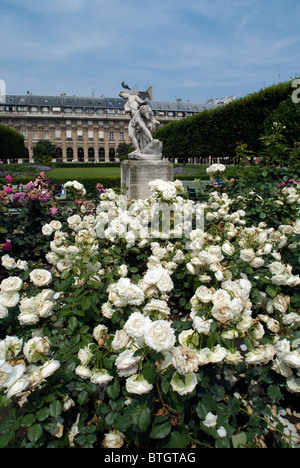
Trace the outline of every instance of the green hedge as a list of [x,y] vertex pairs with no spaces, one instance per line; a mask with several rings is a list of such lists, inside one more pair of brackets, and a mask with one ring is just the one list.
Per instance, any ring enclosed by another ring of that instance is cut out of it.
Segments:
[[291,99],[292,89],[291,82],[277,84],[258,92],[236,100],[230,103],[211,110],[205,110],[194,116],[170,123],[157,130],[154,135],[163,142],[163,153],[165,158],[171,158],[210,157],[225,157],[234,158],[238,142],[246,143],[252,151],[257,152],[262,148],[259,138],[265,131],[264,123],[270,114],[284,101]]

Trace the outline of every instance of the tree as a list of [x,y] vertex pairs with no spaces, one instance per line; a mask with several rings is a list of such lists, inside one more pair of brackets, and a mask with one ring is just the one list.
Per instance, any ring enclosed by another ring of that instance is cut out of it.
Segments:
[[24,137],[20,133],[13,129],[9,127],[4,125],[0,125],[0,160],[3,162],[7,162],[7,160],[22,158],[25,156],[25,152]]
[[35,146],[33,150],[33,158],[35,162],[37,162],[45,164],[51,164],[52,160],[58,157],[58,150],[57,146],[51,143],[50,141],[46,140],[39,140],[37,144]]
[[124,142],[123,142],[118,145],[116,152],[119,157],[126,156],[134,149],[131,144],[128,144]]

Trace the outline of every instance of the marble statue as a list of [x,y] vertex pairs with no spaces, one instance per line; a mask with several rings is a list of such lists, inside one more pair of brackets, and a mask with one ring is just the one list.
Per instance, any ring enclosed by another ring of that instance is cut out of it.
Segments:
[[126,112],[130,113],[131,119],[128,128],[128,133],[131,141],[134,147],[134,151],[128,155],[128,159],[143,160],[158,160],[162,159],[162,142],[154,139],[152,135],[161,123],[154,118],[151,107],[136,94],[129,92],[130,88],[122,83],[124,89],[118,94],[126,101],[124,108]]

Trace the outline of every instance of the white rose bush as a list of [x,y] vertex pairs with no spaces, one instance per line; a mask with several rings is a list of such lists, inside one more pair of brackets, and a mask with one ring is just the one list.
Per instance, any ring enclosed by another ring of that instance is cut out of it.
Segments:
[[[29,260],[25,270],[17,267],[18,259],[3,254],[1,262],[6,274],[0,285],[0,406],[10,408],[9,417],[2,422],[0,447],[41,448],[196,448],[206,447],[227,448],[244,446],[276,448],[299,447],[299,420],[296,405],[300,390],[300,322],[299,229],[300,191],[298,185],[291,191],[279,187],[275,199],[293,208],[274,225],[261,215],[255,222],[247,207],[247,196],[231,196],[223,191],[211,191],[201,206],[185,198],[182,183],[156,180],[150,183],[151,196],[145,200],[129,200],[109,189],[102,194],[95,210],[89,213],[75,205],[65,218],[45,225],[43,233],[49,244],[45,262]],[[159,212],[161,205],[170,209],[166,220]],[[225,168],[217,166],[207,173],[224,172]],[[202,211],[201,224],[196,212],[199,207]],[[85,188],[74,186],[83,194]]]

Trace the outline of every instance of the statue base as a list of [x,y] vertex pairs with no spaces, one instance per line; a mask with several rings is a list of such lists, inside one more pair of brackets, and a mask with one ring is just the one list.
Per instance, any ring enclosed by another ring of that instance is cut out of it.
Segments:
[[173,179],[173,164],[166,160],[151,160],[126,160],[121,163],[121,188],[123,193],[130,199],[145,199],[150,197],[152,192],[150,191],[148,186],[149,182],[158,179],[171,182]]
[[158,140],[151,140],[153,141],[149,142],[147,146],[140,151],[139,150],[135,150],[135,151],[128,154],[128,159],[131,160],[162,160],[162,142]]

